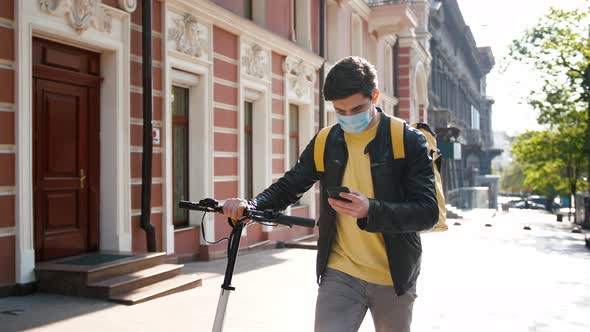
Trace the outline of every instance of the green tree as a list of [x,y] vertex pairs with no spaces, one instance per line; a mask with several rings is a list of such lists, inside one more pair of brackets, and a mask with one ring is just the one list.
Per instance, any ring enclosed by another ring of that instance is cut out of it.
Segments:
[[574,195],[578,189],[583,187],[582,175],[585,169],[586,157],[584,146],[585,141],[583,129],[572,127],[568,129],[536,131],[529,131],[516,137],[512,150],[517,162],[522,168],[525,177],[524,184],[531,187],[535,191],[545,195],[548,201],[552,201],[557,195]]
[[[539,124],[552,124],[559,121],[560,117],[576,110],[568,106],[573,103],[583,107],[588,99],[589,83],[584,74],[590,63],[590,41],[588,37],[588,25],[590,21],[590,0],[586,9],[566,10],[553,8],[533,27],[525,31],[522,37],[513,41],[511,46],[509,55],[512,60],[529,65],[542,80],[541,89],[531,91],[527,101],[539,111]],[[577,107],[577,111],[583,110]]]
[[511,193],[518,193],[529,192],[530,187],[526,186],[524,181],[525,177],[524,173],[520,164],[516,162],[513,162],[501,171],[500,175],[501,177],[500,183],[501,191]]
[[560,192],[564,192],[565,187],[563,182],[557,171],[558,167],[554,157],[554,149],[551,149],[554,135],[548,131],[529,131],[516,137],[512,148],[512,152],[515,158],[516,163],[521,166],[524,176],[524,184],[529,187],[534,191],[545,196],[549,199],[556,197]]
[[578,189],[587,188],[582,179],[587,167],[588,159],[586,151],[587,115],[586,107],[590,89],[590,83],[584,74],[590,63],[590,41],[588,37],[588,24],[590,20],[590,2],[587,2],[587,9],[567,10],[553,8],[533,27],[529,29],[518,39],[513,41],[510,51],[510,60],[527,64],[533,68],[541,81],[541,87],[530,92],[527,101],[538,113],[537,121],[547,128],[542,131],[530,131],[517,137],[513,149],[516,159],[522,166],[526,184],[550,197],[560,193],[575,194]]

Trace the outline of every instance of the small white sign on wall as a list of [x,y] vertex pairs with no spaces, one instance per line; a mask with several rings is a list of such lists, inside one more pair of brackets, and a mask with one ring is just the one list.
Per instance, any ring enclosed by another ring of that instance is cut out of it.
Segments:
[[152,133],[153,143],[155,145],[160,145],[160,128],[156,127],[152,129]]

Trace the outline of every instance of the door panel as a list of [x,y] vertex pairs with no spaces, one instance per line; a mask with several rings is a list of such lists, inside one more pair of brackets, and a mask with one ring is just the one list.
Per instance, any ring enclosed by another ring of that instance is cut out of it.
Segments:
[[48,90],[46,83],[42,85],[44,102],[43,122],[45,125],[45,148],[47,155],[52,157],[46,159],[45,171],[47,175],[58,176],[71,176],[76,177],[77,169],[77,159],[79,158],[78,147],[78,137],[79,133],[78,128],[79,108],[78,103],[84,104],[79,95],[84,93],[84,91],[78,92],[78,95],[64,95],[67,91],[61,92],[58,87],[53,87],[55,90]]
[[65,231],[71,231],[79,228],[78,218],[76,216],[79,211],[78,207],[79,203],[76,191],[63,192],[55,191],[47,191],[45,194],[45,206],[47,211],[46,216],[46,222],[44,231],[46,235],[59,233]]
[[88,102],[87,98],[88,88],[40,79],[36,79],[36,125],[37,165],[36,198],[38,202],[36,212],[37,225],[40,229],[38,233],[37,246],[41,259],[48,259],[85,252],[87,247],[88,231],[88,188],[86,175],[88,168]]

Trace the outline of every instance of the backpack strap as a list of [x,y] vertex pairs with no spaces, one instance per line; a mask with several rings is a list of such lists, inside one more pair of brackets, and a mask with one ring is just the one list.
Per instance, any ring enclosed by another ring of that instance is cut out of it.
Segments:
[[314,147],[314,160],[317,172],[324,172],[325,170],[324,159],[325,147],[328,135],[333,126],[324,127],[320,130],[316,136]]
[[436,133],[432,130],[428,124],[424,123],[414,123],[410,125],[419,130],[425,137],[427,141],[429,149],[430,149],[429,154],[433,160],[438,171],[441,172],[441,161],[442,163],[441,156],[442,156],[440,151],[437,147]]
[[399,118],[395,117],[390,117],[390,124],[392,147],[393,151],[394,159],[405,159],[404,138],[404,131],[405,121]]

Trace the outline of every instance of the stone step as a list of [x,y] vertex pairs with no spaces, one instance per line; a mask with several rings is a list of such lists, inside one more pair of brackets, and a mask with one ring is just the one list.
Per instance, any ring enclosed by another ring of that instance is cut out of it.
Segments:
[[109,297],[109,300],[119,303],[130,305],[141,303],[150,300],[167,295],[187,290],[198,287],[202,285],[202,280],[196,275],[192,274],[190,275],[178,275],[172,278],[149,285],[145,286],[141,288],[120,293]]
[[167,253],[162,252],[160,253],[149,253],[142,255],[138,255],[128,260],[124,260],[120,262],[116,262],[110,266],[100,267],[89,271],[87,277],[87,282],[90,283],[138,271],[161,264]]
[[462,211],[453,206],[449,204],[446,205],[447,214],[447,218],[454,219],[463,219]]
[[147,286],[176,276],[181,273],[183,265],[175,264],[160,264],[153,267],[129,273],[119,276],[88,284],[89,291],[93,293],[96,297],[103,298],[108,298],[116,294]]
[[97,254],[91,254],[83,255],[56,260],[38,263],[35,270],[39,290],[49,292],[75,296],[95,296],[90,291],[86,284],[93,283],[153,267],[161,263],[166,253],[142,253],[138,254],[126,253],[122,253],[100,252],[100,254],[113,255],[121,255],[123,258],[102,263],[86,265],[71,262],[77,260],[84,261],[86,257]]

